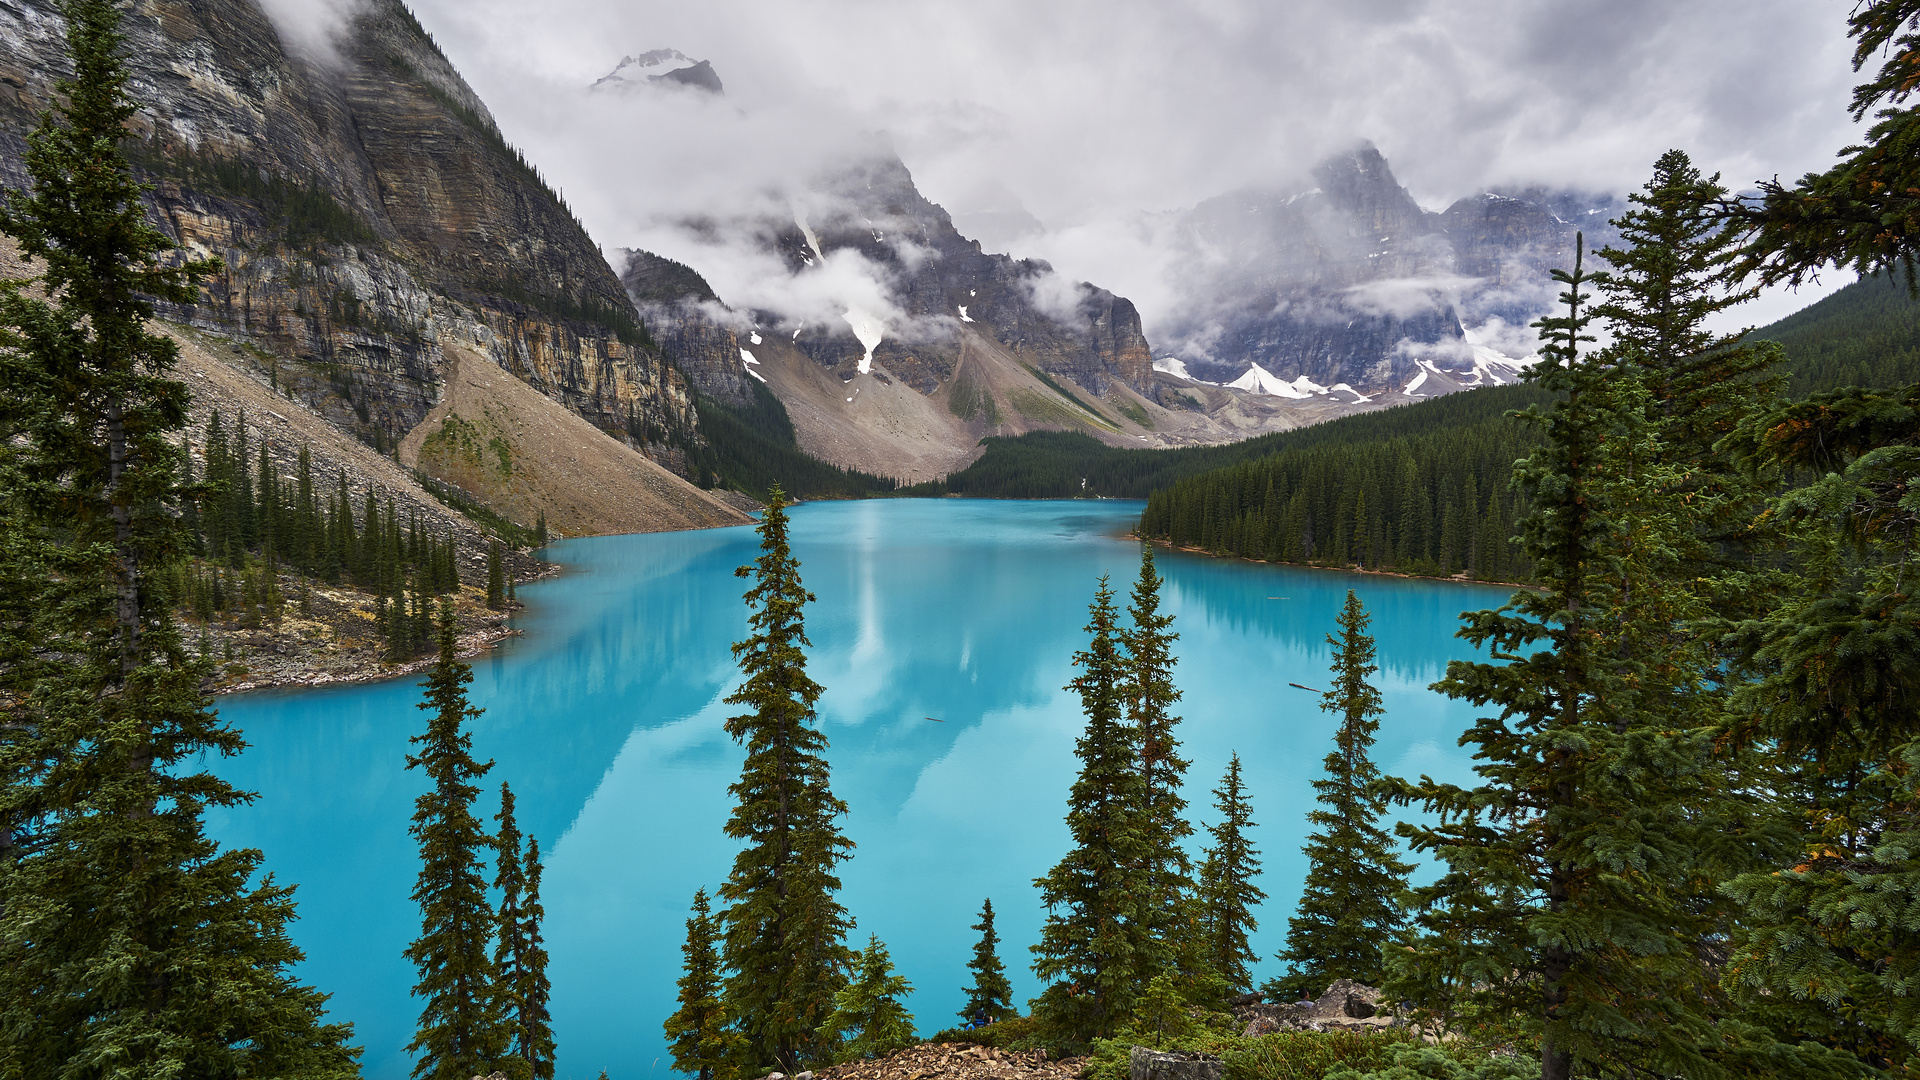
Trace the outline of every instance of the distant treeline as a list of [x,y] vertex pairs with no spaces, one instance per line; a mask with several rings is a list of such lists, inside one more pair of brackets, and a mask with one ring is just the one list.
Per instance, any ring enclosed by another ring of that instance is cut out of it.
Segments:
[[[1539,443],[1539,433],[1503,417],[1505,411],[1548,399],[1532,387],[1509,387],[1458,394],[1400,409],[1350,418],[1278,437],[1271,453],[1190,477],[1153,492],[1139,526],[1143,535],[1220,554],[1289,562],[1317,562],[1440,576],[1461,573],[1485,580],[1524,581],[1532,570],[1509,539],[1526,510],[1508,490],[1512,464]],[[1753,335],[1786,347],[1785,375],[1788,396],[1798,397],[1846,386],[1893,387],[1920,380],[1920,303],[1884,276],[1861,281]]]
[[1754,333],[1756,337],[1781,343],[1786,348],[1786,393],[1793,398],[1847,386],[1894,387],[1920,380],[1920,305],[1910,296],[1905,284],[1880,275],[1856,282],[1794,314]]
[[1265,435],[1231,444],[1163,450],[1113,448],[1081,433],[1042,431],[1011,438],[991,437],[985,440],[986,453],[969,468],[945,478],[903,489],[902,494],[923,496],[951,494],[1005,498],[1069,498],[1074,497],[1145,498],[1184,479],[1285,451],[1327,446],[1364,445],[1400,437],[1462,427],[1501,417],[1507,410],[1546,400],[1545,395],[1526,387],[1512,386],[1454,395],[1418,404],[1351,416],[1293,431]]
[[1539,432],[1497,415],[1463,426],[1383,436],[1376,441],[1297,447],[1186,479],[1152,494],[1139,527],[1142,535],[1225,554],[1289,562],[1315,562],[1448,576],[1462,571],[1479,580],[1526,580],[1532,569],[1509,541],[1526,509],[1507,484],[1515,461],[1539,443]]

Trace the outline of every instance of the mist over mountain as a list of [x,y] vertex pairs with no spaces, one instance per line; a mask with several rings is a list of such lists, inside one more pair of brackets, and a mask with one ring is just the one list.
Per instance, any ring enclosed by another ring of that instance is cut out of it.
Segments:
[[1571,266],[1576,235],[1584,230],[1590,252],[1614,241],[1612,219],[1625,207],[1612,195],[1532,190],[1481,193],[1436,212],[1418,206],[1376,147],[1364,144],[1316,165],[1309,179],[1292,185],[1225,193],[1174,217],[1164,232],[1171,303],[1147,314],[1158,356],[1179,359],[1196,378],[1231,383],[1258,367],[1279,379],[1330,385],[1345,382],[1369,392],[1402,387],[1426,367],[1475,380],[1476,344],[1517,360],[1533,353],[1535,342],[1527,324],[1552,307],[1551,268]]
[[[1004,187],[966,215],[989,233],[989,245],[963,234],[948,211],[925,197],[885,136],[868,134],[763,185],[734,205],[655,215],[628,257],[628,289],[642,305],[705,303],[703,317],[668,319],[669,349],[718,396],[745,401],[747,376],[707,325],[768,330],[842,376],[877,363],[924,394],[934,394],[954,371],[963,329],[988,335],[1038,368],[1100,396],[1114,377],[1154,403],[1219,412],[1183,387],[1212,383],[1253,396],[1359,406],[1511,381],[1536,344],[1527,326],[1553,303],[1549,269],[1571,262],[1575,234],[1588,232],[1590,250],[1608,243],[1621,202],[1612,195],[1536,189],[1483,192],[1437,212],[1420,207],[1377,148],[1365,142],[1321,162],[1297,179],[1220,194],[1182,212],[1143,216],[1157,302],[1141,307],[1102,286],[1063,278],[1046,260],[1022,257],[1046,230]],[[694,272],[698,287],[682,281],[663,294],[651,275],[658,256]],[[690,59],[674,49],[641,53],[658,70]],[[748,137],[758,129],[750,115],[736,121],[708,112],[713,122]],[[1130,358],[1146,347],[1144,332],[1158,373]],[[597,86],[641,65],[630,57]],[[1137,280],[1142,266],[1114,268]]]

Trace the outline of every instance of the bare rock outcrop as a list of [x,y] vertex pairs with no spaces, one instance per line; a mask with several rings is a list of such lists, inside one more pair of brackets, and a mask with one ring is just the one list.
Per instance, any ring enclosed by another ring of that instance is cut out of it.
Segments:
[[1243,1036],[1250,1037],[1284,1031],[1316,1031],[1368,1029],[1395,1025],[1396,1021],[1383,1005],[1380,990],[1346,979],[1334,981],[1317,999],[1283,1004],[1264,1004],[1243,999],[1235,1003],[1233,1009],[1236,1020],[1244,1025]]
[[[880,1058],[830,1067],[812,1074],[802,1073],[793,1080],[1076,1080],[1085,1067],[1085,1058],[1050,1059],[1044,1050],[1014,1051],[963,1043],[924,1043]],[[782,1074],[775,1073],[764,1079],[773,1080]]]
[[1219,1057],[1195,1052],[1159,1051],[1136,1045],[1131,1048],[1129,1064],[1129,1080],[1221,1080],[1224,1074],[1225,1062]]

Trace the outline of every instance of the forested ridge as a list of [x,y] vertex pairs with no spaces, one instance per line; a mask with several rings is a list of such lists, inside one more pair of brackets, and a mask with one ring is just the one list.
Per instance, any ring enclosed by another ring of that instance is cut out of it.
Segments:
[[895,480],[837,466],[809,455],[800,448],[787,409],[768,388],[752,380],[753,402],[743,406],[731,406],[701,393],[695,401],[706,446],[688,445],[688,472],[706,489],[720,485],[764,499],[776,485],[791,495],[806,497],[858,497],[893,492]]
[[[1423,575],[1465,575],[1478,580],[1525,581],[1532,566],[1510,540],[1527,509],[1508,486],[1513,464],[1538,445],[1539,433],[1505,413],[1549,400],[1543,390],[1525,385],[1472,391],[1375,414],[1365,414],[1278,437],[1262,456],[1178,480],[1150,493],[1139,534],[1182,546],[1249,558],[1391,570]],[[1850,386],[1890,388],[1920,379],[1920,304],[1900,285],[1881,275],[1856,282],[1794,315],[1752,333],[1749,340],[1778,342],[1786,354],[1771,370],[1798,396]]]
[[1903,282],[1882,274],[1862,279],[1755,333],[1756,337],[1781,343],[1787,355],[1780,369],[1786,377],[1785,393],[1793,399],[1846,386],[1895,387],[1920,379],[1920,307]]

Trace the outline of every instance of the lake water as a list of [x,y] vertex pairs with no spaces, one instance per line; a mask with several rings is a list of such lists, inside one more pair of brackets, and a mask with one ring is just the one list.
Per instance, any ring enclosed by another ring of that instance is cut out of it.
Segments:
[[[1032,882],[1066,851],[1063,815],[1082,718],[1066,684],[1098,575],[1111,574],[1122,605],[1138,570],[1139,546],[1121,536],[1141,511],[1139,502],[887,501],[814,503],[793,510],[792,540],[809,590],[810,674],[827,688],[819,710],[831,743],[832,786],[851,808],[844,829],[858,849],[840,871],[859,946],[877,933],[917,990],[907,1002],[924,1034],[955,1023],[982,898],[994,899],[1003,958],[1021,1002],[1039,990],[1026,965],[1043,916]],[[550,551],[568,572],[522,591],[524,636],[476,661],[470,700],[486,712],[473,728],[476,754],[497,762],[481,807],[492,816],[501,779],[514,787],[522,829],[540,838],[548,863],[543,887],[560,1077],[665,1080],[671,1074],[660,1026],[672,1004],[689,899],[724,879],[735,847],[721,834],[742,752],[722,731],[737,673],[727,646],[745,634],[744,582],[731,573],[757,553],[756,533],[738,529],[569,540]],[[1335,616],[1350,587],[1373,612],[1386,710],[1374,756],[1388,772],[1468,781],[1471,761],[1455,743],[1473,711],[1425,689],[1468,647],[1452,637],[1460,610],[1502,603],[1505,589],[1271,566],[1162,553],[1163,610],[1174,613],[1191,817],[1213,822],[1212,794],[1231,752],[1241,754],[1269,896],[1254,943],[1267,958],[1279,948],[1305,869],[1299,843],[1335,721],[1291,681],[1324,688]],[[418,861],[406,828],[424,778],[403,769],[408,738],[425,726],[416,678],[339,689],[264,693],[221,700],[221,713],[244,730],[252,748],[216,769],[260,798],[249,807],[210,815],[211,832],[226,845],[261,847],[278,881],[297,883],[304,979],[331,994],[334,1017],[353,1021],[369,1078],[403,1080],[418,1006],[402,951],[419,929],[410,896]]]

